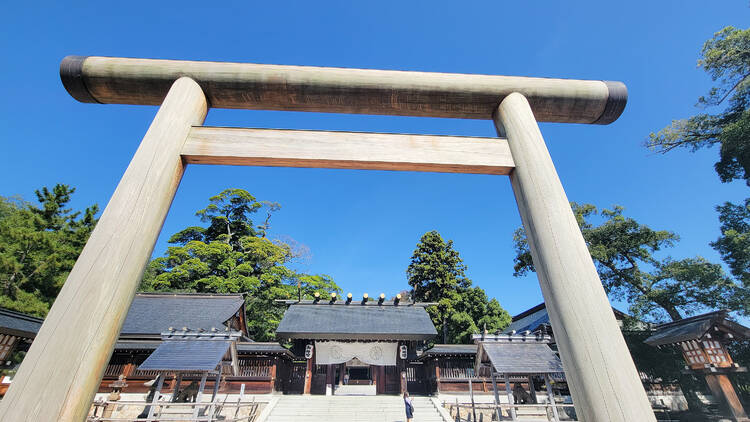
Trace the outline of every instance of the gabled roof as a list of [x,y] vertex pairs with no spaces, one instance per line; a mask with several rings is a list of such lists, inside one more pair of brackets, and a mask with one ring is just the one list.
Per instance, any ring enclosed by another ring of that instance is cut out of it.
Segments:
[[374,302],[365,303],[355,302],[349,304],[324,302],[322,303],[298,303],[290,305],[276,331],[278,337],[284,339],[306,339],[367,340],[427,340],[438,334],[424,307],[412,304],[405,304],[396,306]]
[[114,351],[124,351],[128,350],[135,351],[152,351],[156,349],[161,343],[161,341],[119,341],[115,344]]
[[158,336],[170,327],[177,329],[187,327],[192,330],[217,328],[222,329],[227,326],[224,324],[244,307],[244,300],[242,294],[222,294],[150,293],[137,293],[131,305],[121,332],[120,336],[137,335],[149,335]]
[[[514,331],[520,333],[525,331],[529,331],[533,332],[539,330],[541,326],[550,326],[550,321],[549,314],[546,308],[546,304],[544,302],[512,317],[512,322],[507,328],[503,330],[503,333],[510,333]],[[616,308],[612,307],[615,318],[619,321],[625,320],[629,316]],[[645,330],[649,328],[649,324],[642,322],[637,323]]]
[[163,342],[137,369],[142,370],[171,371],[197,371],[206,372],[216,370],[231,346],[231,341],[217,340],[169,340]]
[[531,331],[536,331],[541,325],[550,323],[548,312],[547,313],[545,302],[538,305],[513,317],[512,322],[503,332],[508,333],[514,331],[518,332]]
[[657,326],[655,333],[644,341],[647,345],[656,346],[678,343],[690,340],[700,340],[714,327],[719,331],[732,334],[734,337],[743,338],[750,338],[750,329],[728,319],[728,311],[724,310],[704,314]]
[[543,302],[518,314],[512,317],[512,321],[514,322],[524,318],[532,314],[534,314],[542,310],[546,309],[546,304]]
[[531,342],[481,342],[479,346],[487,356],[491,365],[497,373],[506,374],[538,374],[559,373],[564,372],[560,359],[546,343],[530,341]]
[[[241,355],[252,354],[275,355],[284,355],[290,357],[294,357],[293,353],[279,344],[274,342],[236,342],[237,351]],[[160,341],[132,341],[126,340],[124,341],[118,341],[115,346],[115,351],[152,351],[158,348],[163,343]]]
[[476,334],[472,336],[478,347],[475,364],[478,374],[483,364],[489,363],[495,372],[502,374],[552,374],[564,372],[561,361],[557,355],[549,346],[552,341],[551,336],[538,333],[532,335],[528,334],[519,335],[511,334]]
[[288,349],[275,342],[237,342],[237,350],[238,354],[278,354],[290,357],[294,357],[294,354]]
[[422,356],[440,356],[463,355],[470,357],[476,356],[477,348],[477,344],[435,344],[432,348],[425,350]]
[[33,339],[38,332],[43,322],[43,319],[22,313],[3,308],[0,308],[0,334],[6,334],[24,338]]

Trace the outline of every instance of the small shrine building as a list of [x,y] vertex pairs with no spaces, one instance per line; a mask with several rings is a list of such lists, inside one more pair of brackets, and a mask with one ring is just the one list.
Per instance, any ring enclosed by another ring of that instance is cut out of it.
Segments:
[[645,340],[645,343],[655,347],[675,346],[680,347],[686,363],[684,373],[703,376],[712,394],[726,413],[735,421],[750,421],[732,382],[729,376],[741,372],[747,372],[747,368],[734,362],[726,346],[729,342],[750,339],[750,329],[729,319],[729,312],[724,309],[657,326],[653,335]]
[[428,392],[424,382],[423,363],[417,360],[428,340],[436,336],[437,332],[424,308],[431,304],[402,302],[399,296],[391,300],[386,300],[383,294],[376,300],[370,300],[366,294],[358,301],[349,296],[341,301],[332,293],[330,300],[284,301],[288,307],[276,332],[278,340],[292,342],[291,351],[297,356],[305,356],[304,369],[301,363],[295,363],[292,373],[298,375],[291,380],[288,391],[306,394],[332,394],[336,391],[370,395],[379,394],[394,394],[406,391],[417,392]]

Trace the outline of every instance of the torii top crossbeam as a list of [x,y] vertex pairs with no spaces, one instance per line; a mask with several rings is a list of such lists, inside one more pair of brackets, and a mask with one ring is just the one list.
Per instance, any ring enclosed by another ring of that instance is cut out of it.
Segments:
[[622,82],[482,75],[275,65],[240,63],[69,56],[62,61],[60,71],[62,82],[72,97],[82,102],[145,105],[160,105],[174,81],[184,75],[199,83],[211,108],[252,109],[367,114],[476,119],[490,119],[500,102],[510,93],[517,92],[527,97],[537,121],[570,123],[609,124],[620,116],[627,102],[627,89]]

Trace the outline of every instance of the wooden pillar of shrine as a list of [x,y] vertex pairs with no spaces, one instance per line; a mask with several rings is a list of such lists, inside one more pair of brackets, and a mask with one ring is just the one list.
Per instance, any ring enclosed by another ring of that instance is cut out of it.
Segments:
[[434,361],[435,376],[436,384],[436,393],[440,393],[440,369],[439,362],[438,358],[435,358]]
[[123,372],[123,376],[127,378],[128,377],[135,371],[136,367],[135,363],[131,362],[130,362],[125,365],[124,364]]
[[723,374],[706,374],[705,379],[715,399],[721,403],[725,408],[734,421],[747,421],[748,417],[737,394],[730,381],[727,375]]
[[332,364],[328,364],[327,366],[326,364],[326,379],[325,396],[329,396],[333,395],[334,373],[334,367]]
[[311,391],[312,380],[314,368],[315,353],[315,349],[313,348],[312,356],[306,360],[306,366],[304,383],[303,394],[305,395],[309,395]]
[[279,362],[279,358],[278,357],[274,357],[271,364],[270,373],[270,390],[272,393],[276,391],[277,368]]

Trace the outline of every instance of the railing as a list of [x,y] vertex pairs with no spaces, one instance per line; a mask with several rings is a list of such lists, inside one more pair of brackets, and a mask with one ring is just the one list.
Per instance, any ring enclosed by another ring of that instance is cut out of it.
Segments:
[[251,359],[238,359],[239,369],[239,376],[246,377],[271,377],[271,367],[274,362],[270,359],[263,360]]
[[[258,404],[253,396],[253,401],[249,403],[242,403],[240,398],[237,402],[229,403],[216,401],[212,402],[188,403],[176,403],[164,401],[159,401],[155,403],[149,403],[141,401],[121,401],[99,400],[93,403],[94,411],[92,415],[87,417],[87,422],[155,422],[178,421],[212,422],[216,421],[231,422],[253,422],[258,417]],[[120,417],[104,416],[108,406],[115,406],[121,408],[131,406],[148,409],[152,407],[149,417],[142,418],[136,417]],[[248,408],[248,416],[238,416],[240,408]],[[233,416],[220,414],[225,410],[235,409]]]
[[[553,420],[554,409],[562,410],[569,418],[561,419],[565,421],[576,422],[573,404],[553,403],[523,404],[491,403],[474,404],[470,403],[457,403],[448,406],[450,416],[457,422],[484,422],[486,411],[491,411],[490,415],[486,416],[488,422],[494,420],[496,414],[500,412],[501,420],[530,420],[523,416],[529,416],[529,411],[539,410],[539,414],[546,420]],[[515,411],[517,415],[515,419],[511,414],[511,410]],[[443,406],[447,408],[447,403],[443,402]]]
[[155,378],[161,373],[160,371],[148,370],[141,370],[135,369],[131,375],[131,377],[142,377]]
[[[259,360],[255,359],[238,359],[239,372],[238,377],[270,378],[271,374],[271,368],[274,362],[270,359]],[[104,376],[109,377],[117,377],[123,373],[127,364],[108,364],[105,370]],[[136,377],[151,378],[155,378],[160,372],[156,371],[135,369],[128,378]],[[222,369],[222,373],[232,377],[232,368],[225,365]],[[200,373],[196,376],[200,378]],[[187,378],[184,374],[183,379]]]
[[474,372],[474,368],[468,367],[440,367],[440,379],[462,379],[475,378]]
[[109,376],[116,377],[123,373],[126,365],[124,364],[111,364],[106,367],[105,371],[104,376]]

